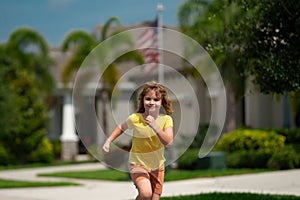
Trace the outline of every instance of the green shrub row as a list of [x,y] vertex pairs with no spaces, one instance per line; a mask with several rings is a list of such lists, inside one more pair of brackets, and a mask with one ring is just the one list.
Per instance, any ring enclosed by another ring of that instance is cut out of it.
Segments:
[[285,129],[269,130],[257,130],[243,129],[239,129],[231,133],[224,134],[215,147],[215,150],[224,151],[227,153],[226,160],[228,167],[233,168],[262,168],[285,169],[300,168],[300,157],[297,151],[297,140],[292,141],[295,144],[290,144],[292,143],[291,138],[298,138],[296,129],[292,130]]
[[240,151],[253,151],[257,150],[262,151],[268,153],[272,153],[277,151],[285,145],[285,137],[276,133],[275,131],[254,130],[246,129],[238,129],[231,133],[222,134],[224,135],[221,138],[217,143],[214,149],[220,151],[224,151],[228,153]]
[[[230,168],[261,168],[284,169],[300,168],[300,129],[275,129],[261,130],[239,129],[231,133],[227,133],[223,135],[214,148],[214,151],[222,151],[226,153],[226,165]],[[207,126],[202,126],[194,141],[190,147],[178,160],[178,168],[192,170],[196,169],[198,161],[198,155],[204,136],[198,136],[207,130]]]
[[272,156],[268,161],[268,166],[269,168],[282,169],[287,169],[300,168],[300,155],[295,149],[293,145],[286,145],[286,146],[280,149],[281,150],[277,152],[272,155]]
[[273,130],[277,133],[286,137],[286,139],[285,143],[288,144],[300,144],[300,129],[298,128],[278,128],[274,129],[271,129],[269,130]]
[[177,161],[177,168],[180,169],[191,170],[195,170],[197,167],[198,157],[199,149],[193,148],[194,149],[189,149],[182,154]]
[[227,154],[226,159],[227,166],[230,168],[258,168],[283,169],[288,169],[299,168],[300,166],[300,157],[298,153],[291,147],[293,146],[286,146],[282,148],[281,147],[280,151],[273,153],[261,151],[241,151],[230,153]]
[[[28,152],[27,161],[27,163],[49,163],[53,162],[54,158],[53,145],[45,136],[41,141],[37,146],[37,147],[34,151]],[[15,153],[10,152],[9,149],[5,148],[5,146],[0,143],[0,165],[2,166],[6,166],[20,164],[19,161],[14,154]]]

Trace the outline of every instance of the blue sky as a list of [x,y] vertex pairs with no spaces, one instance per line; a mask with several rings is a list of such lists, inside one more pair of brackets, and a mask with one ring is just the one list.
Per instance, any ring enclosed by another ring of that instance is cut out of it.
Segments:
[[178,8],[185,0],[23,0],[0,0],[0,11],[1,15],[0,22],[0,43],[7,41],[12,31],[21,26],[27,26],[37,31],[44,36],[50,46],[55,46],[60,45],[65,35],[70,31],[76,29],[83,29],[89,32],[91,32],[96,25],[103,24],[112,16],[118,16],[123,25],[131,25],[139,23],[146,20],[151,20],[155,18],[157,12],[156,7],[159,2],[164,5],[163,17],[163,23],[167,25],[177,26],[177,12]]

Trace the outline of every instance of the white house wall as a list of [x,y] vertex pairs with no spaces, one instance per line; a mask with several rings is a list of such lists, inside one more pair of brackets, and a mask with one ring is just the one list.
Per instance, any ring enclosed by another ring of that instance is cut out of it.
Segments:
[[[245,97],[245,114],[246,126],[252,128],[260,128],[283,127],[285,122],[284,123],[285,111],[288,115],[288,122],[290,126],[294,125],[293,121],[293,117],[289,107],[288,102],[283,102],[283,96],[279,97],[271,94],[268,95],[257,92],[254,87],[253,84],[249,83],[247,91]],[[285,103],[287,103],[287,110],[285,110]]]

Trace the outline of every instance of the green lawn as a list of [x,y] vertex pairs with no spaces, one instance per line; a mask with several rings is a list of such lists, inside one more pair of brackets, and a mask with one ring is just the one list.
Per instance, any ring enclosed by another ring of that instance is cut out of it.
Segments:
[[92,161],[69,161],[65,162],[59,161],[51,163],[37,163],[33,164],[19,165],[1,166],[0,167],[0,171],[7,170],[17,169],[36,168],[44,167],[57,166],[62,166],[78,164],[90,163],[94,163],[98,161],[90,160]]
[[[105,170],[101,170],[81,171],[63,172],[44,174],[39,174],[39,176],[67,177],[68,178],[91,179],[101,180],[120,181],[130,181],[129,177],[127,173],[121,171],[110,169]],[[225,170],[197,170],[193,171],[179,170],[170,170],[166,173],[165,180],[166,181],[182,180],[187,179],[202,177],[210,177],[230,175],[235,174],[256,173],[261,172],[266,170],[256,169],[257,170],[251,169],[229,169]],[[0,188],[10,188],[33,187],[41,187],[62,186],[73,186],[78,184],[70,182],[43,182],[21,181],[0,179]]]
[[300,200],[300,197],[296,196],[284,195],[273,195],[263,194],[245,193],[203,193],[205,194],[189,195],[185,196],[167,197],[162,197],[161,200],[243,200],[241,199],[250,200]]
[[125,181],[129,180],[129,177],[127,173],[121,171],[108,169],[106,170],[100,170],[80,171],[68,171],[64,172],[48,173],[39,174],[39,176],[43,176],[60,177],[72,178],[85,179],[107,180],[114,181]]
[[[170,170],[166,173],[165,180],[165,181],[169,181],[182,180],[194,178],[209,177],[224,176],[238,174],[243,174],[256,173],[260,172],[267,171],[266,169],[228,169],[226,170],[196,170],[192,171],[182,170]],[[62,172],[42,174],[39,174],[39,176],[44,176],[65,177],[70,178],[91,179],[103,180],[118,181],[125,181],[129,180],[129,177],[127,173],[116,170],[108,169],[106,170],[100,170],[82,171]]]
[[105,180],[120,181],[124,181],[129,180],[128,177],[127,173],[116,170],[112,170],[109,169],[105,170],[100,170],[80,171],[68,171],[64,172],[48,173],[39,174],[39,176],[44,176],[63,177],[69,178],[88,179]]
[[0,189],[9,188],[16,188],[33,187],[43,187],[60,186],[69,186],[80,185],[78,184],[77,184],[69,182],[40,182],[22,181],[10,180],[0,179]]
[[192,170],[194,171],[186,170],[171,170],[167,172],[165,177],[165,181],[172,181],[189,179],[196,178],[212,177],[223,176],[235,175],[242,174],[246,174],[264,172],[269,171],[271,170],[263,169],[228,169],[224,170]]
[[[162,200],[225,200],[239,200],[243,199],[250,200],[300,200],[300,197],[287,195],[269,195],[265,194],[245,193],[222,193],[217,192],[213,193],[206,193],[194,195],[179,196],[173,197],[161,197]],[[170,181],[187,179],[205,177],[228,176],[226,175],[242,174],[257,173],[267,171],[264,169],[228,169],[226,170],[197,170],[193,171],[179,170],[171,170],[167,171],[165,178],[166,181]],[[63,172],[47,174],[41,174],[38,176],[70,177],[68,178],[94,179],[102,180],[121,181],[129,181],[128,173],[110,169],[105,170],[78,171],[67,172]],[[7,188],[30,187],[38,187],[61,186],[68,186],[79,185],[74,183],[66,182],[38,182],[18,181],[6,180],[0,179],[0,188]]]

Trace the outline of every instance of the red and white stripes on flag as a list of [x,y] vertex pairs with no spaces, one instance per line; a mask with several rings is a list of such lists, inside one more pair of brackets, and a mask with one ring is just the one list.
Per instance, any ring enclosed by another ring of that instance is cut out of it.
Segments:
[[152,22],[151,26],[145,29],[139,36],[137,42],[137,46],[140,50],[140,51],[144,58],[145,68],[145,73],[146,75],[150,75],[159,65],[159,54],[158,27],[158,19],[156,19],[156,20]]

